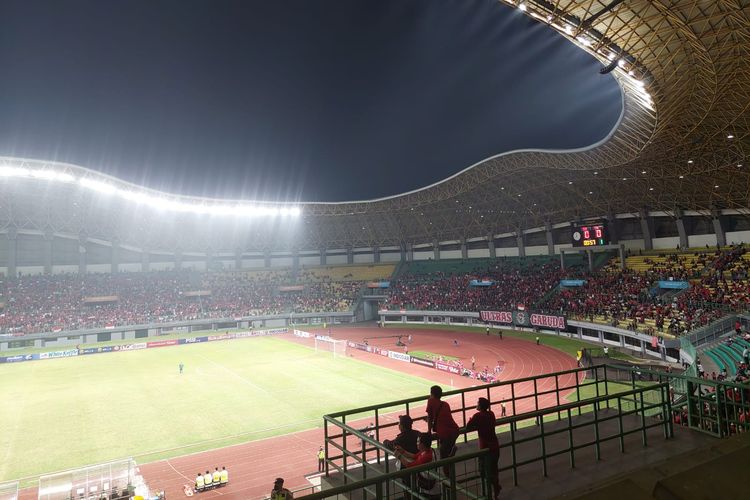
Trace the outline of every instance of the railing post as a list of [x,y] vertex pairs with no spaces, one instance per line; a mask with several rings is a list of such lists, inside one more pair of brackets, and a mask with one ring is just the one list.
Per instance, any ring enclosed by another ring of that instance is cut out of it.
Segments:
[[574,443],[572,423],[572,415],[569,407],[567,410],[568,426],[569,447],[570,451],[570,464],[571,468],[575,468],[575,456]]
[[449,471],[450,491],[449,496],[452,500],[457,498],[456,483],[456,472],[455,470],[456,466],[456,462],[450,463]]
[[[559,378],[557,374],[555,376],[555,386],[556,392],[555,390],[556,398],[556,404],[559,408],[560,404],[559,383]],[[560,419],[560,414],[562,414],[558,410],[557,414],[557,418],[559,422]],[[577,374],[576,372],[576,376],[577,378]]]
[[644,403],[644,393],[642,390],[639,394],[640,404],[641,421],[642,429],[642,434],[643,446],[646,447],[647,445],[647,434],[646,419]]
[[515,439],[515,422],[511,422],[510,430],[511,438],[511,450],[512,472],[514,486],[518,486],[517,458],[516,454]]
[[[380,442],[379,430],[380,426],[379,419],[379,408],[375,408],[375,423],[376,441]],[[376,459],[378,464],[382,463],[381,462],[381,451],[377,446],[376,449]]]
[[329,450],[329,440],[328,425],[329,423],[327,419],[324,419],[324,437],[325,455],[324,468],[325,476],[329,478],[329,463],[330,459]]
[[[623,454],[625,449],[624,446],[623,423],[622,420],[622,400],[618,395],[617,399],[618,409],[618,428],[620,449]],[[597,443],[598,441],[598,435],[597,437]]]
[[542,455],[543,473],[544,477],[548,477],[547,467],[546,446],[544,424],[544,419],[542,414],[537,418],[539,418],[540,426],[541,448]]
[[[463,427],[465,427],[467,422],[466,417],[466,410],[465,395],[465,391],[461,392],[462,412],[463,423]],[[467,435],[465,432],[463,435],[464,444],[468,441]]]

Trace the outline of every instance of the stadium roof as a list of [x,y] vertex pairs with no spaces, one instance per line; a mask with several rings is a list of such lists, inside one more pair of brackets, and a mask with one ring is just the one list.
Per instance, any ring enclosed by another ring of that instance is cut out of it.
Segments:
[[[750,167],[744,154],[750,143],[750,0],[558,0],[503,0],[553,28],[601,60],[603,67],[609,65],[623,92],[623,112],[617,125],[604,140],[586,149],[571,151],[528,150],[508,152],[478,163],[445,180],[419,190],[377,200],[337,203],[306,203],[284,208],[288,217],[299,207],[302,216],[294,218],[262,218],[206,223],[205,214],[220,215],[238,203],[167,195],[144,190],[156,197],[168,197],[178,214],[137,216],[126,198],[103,205],[97,198],[107,187],[81,192],[80,186],[41,192],[32,200],[25,191],[0,182],[0,226],[83,233],[152,248],[189,246],[200,239],[219,240],[224,248],[340,248],[453,240],[499,234],[543,225],[622,212],[733,209],[750,207]],[[138,188],[79,167],[7,158],[0,160],[0,167],[61,171],[75,180],[86,178],[126,191]],[[221,205],[196,214],[178,204]],[[275,207],[243,207],[252,215],[269,215]]]

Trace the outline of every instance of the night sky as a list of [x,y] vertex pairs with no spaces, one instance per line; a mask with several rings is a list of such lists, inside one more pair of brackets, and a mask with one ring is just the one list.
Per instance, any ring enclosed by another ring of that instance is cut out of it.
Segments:
[[72,162],[150,187],[183,194],[275,200],[344,201],[393,195],[437,182],[489,156],[521,147],[567,148],[587,146],[608,134],[620,112],[620,94],[613,77],[598,74],[600,64],[550,29],[497,2],[488,0],[325,0],[204,1],[0,0],[0,155]]

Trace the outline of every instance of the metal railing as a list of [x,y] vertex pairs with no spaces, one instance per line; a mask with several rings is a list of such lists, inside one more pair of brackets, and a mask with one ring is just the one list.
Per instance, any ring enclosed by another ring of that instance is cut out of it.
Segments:
[[[524,466],[536,463],[541,463],[543,477],[548,475],[548,461],[555,456],[568,454],[571,468],[575,468],[577,451],[594,447],[596,459],[601,460],[602,444],[611,440],[618,440],[620,452],[625,452],[625,437],[631,434],[641,434],[642,443],[645,447],[648,441],[647,432],[649,428],[662,427],[665,440],[673,436],[669,390],[668,384],[662,383],[582,400],[546,409],[497,420],[499,425],[509,424],[509,442],[502,441],[501,449],[511,447],[511,463],[498,469],[502,472],[508,470],[512,471],[514,485],[518,486],[518,469]],[[520,460],[516,449],[524,443],[538,443],[540,453]],[[518,437],[518,426],[525,422],[534,422],[539,432],[529,432],[527,436]],[[555,446],[555,451],[549,451],[548,443],[550,438],[561,434],[567,437],[567,446]],[[579,435],[588,431],[591,435],[586,441],[576,443],[573,436],[577,431]],[[593,414],[593,419],[574,419],[575,413],[579,415],[589,413]],[[601,425],[610,421],[618,422],[616,431]],[[627,427],[625,419],[632,416],[637,418],[628,420],[631,426]],[[553,425],[558,421],[563,425]]]
[[[665,382],[644,383],[628,377],[624,383],[611,376],[606,364],[538,376],[446,392],[443,397],[455,406],[450,409],[463,431],[468,420],[467,411],[473,411],[475,399],[471,396],[486,397],[494,406],[503,405],[510,410],[510,416],[501,411],[497,423],[499,432],[509,431],[509,441],[504,438],[500,449],[510,448],[512,460],[499,470],[512,470],[514,481],[517,485],[519,468],[539,461],[546,476],[548,459],[564,453],[569,454],[571,466],[575,466],[576,453],[583,448],[595,447],[597,460],[601,452],[601,444],[610,440],[619,440],[621,452],[627,435],[641,432],[644,446],[647,441],[647,429],[663,426],[665,438],[672,437],[672,411],[669,385]],[[395,434],[395,414],[412,412],[415,404],[424,403],[427,397],[422,396],[330,414],[323,417],[326,449],[325,475],[339,478],[343,485],[305,498],[326,498],[358,489],[378,498],[385,498],[404,491],[420,498],[417,490],[397,481],[414,472],[395,471],[391,458],[393,452],[380,441]],[[447,472],[441,479],[449,496],[459,494],[467,498],[482,498],[487,491],[486,462],[481,454],[460,454],[425,468],[434,470],[445,464]],[[517,454],[518,446],[535,441],[539,442],[539,454],[523,457]],[[560,434],[568,434],[568,446],[550,451],[547,445],[549,439]],[[573,441],[573,434],[590,431],[590,439]],[[617,421],[617,430],[601,425],[611,421]],[[375,420],[372,430],[361,426],[368,420]],[[538,432],[520,430],[537,425]],[[414,421],[423,421],[424,417],[416,417]],[[624,419],[628,419],[629,427],[624,426]],[[580,416],[592,417],[581,419],[574,418]],[[469,439],[464,432],[464,443]],[[467,396],[472,403],[467,406]]]

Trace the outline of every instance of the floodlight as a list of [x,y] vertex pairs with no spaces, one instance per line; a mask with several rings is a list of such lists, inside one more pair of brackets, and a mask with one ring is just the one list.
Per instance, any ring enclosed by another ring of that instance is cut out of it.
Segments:
[[117,188],[110,184],[96,180],[88,178],[81,178],[79,181],[81,185],[85,187],[96,191],[103,194],[113,194],[117,192]]

